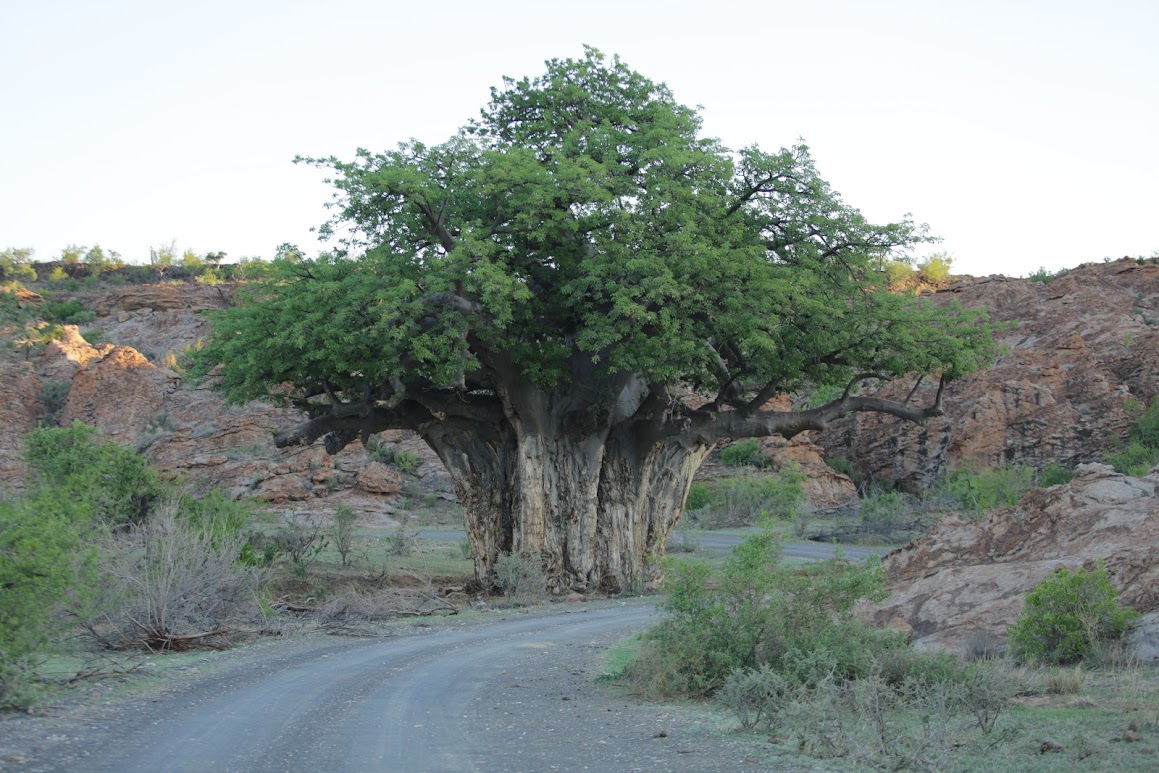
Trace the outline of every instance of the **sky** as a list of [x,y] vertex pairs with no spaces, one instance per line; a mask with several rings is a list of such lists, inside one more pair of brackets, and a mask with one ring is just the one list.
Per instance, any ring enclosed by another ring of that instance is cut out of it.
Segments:
[[311,255],[325,248],[310,230],[326,221],[330,191],[320,170],[291,163],[295,155],[352,157],[357,148],[384,151],[409,138],[441,143],[478,112],[503,76],[537,76],[548,58],[581,57],[585,43],[668,85],[681,103],[701,107],[705,133],[734,148],[757,144],[770,151],[805,140],[824,179],[875,223],[911,215],[944,240],[931,249],[951,254],[954,273],[1023,275],[1112,258],[1156,255],[1159,244],[1159,1],[933,0],[707,2],[598,0],[567,4],[508,0],[426,3],[359,0],[221,2],[0,0],[0,247],[33,247],[39,260],[55,259],[71,243],[117,250],[129,262],[147,262],[151,245],[269,259],[280,243],[292,242]]

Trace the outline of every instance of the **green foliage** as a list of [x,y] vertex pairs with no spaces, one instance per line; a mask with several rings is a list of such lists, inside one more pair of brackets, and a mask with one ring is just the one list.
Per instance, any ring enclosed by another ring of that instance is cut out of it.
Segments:
[[1136,413],[1137,417],[1128,430],[1129,443],[1126,448],[1106,453],[1106,462],[1114,467],[1120,473],[1136,477],[1145,476],[1159,461],[1159,399],[1153,400],[1146,410],[1142,410],[1142,404],[1132,398],[1128,398],[1131,402],[1124,401],[1124,410],[1129,413]]
[[1061,569],[1038,585],[1028,596],[1023,612],[1009,632],[1011,646],[1020,658],[1038,662],[1063,665],[1078,662],[1096,653],[1098,647],[1121,639],[1139,616],[1139,612],[1119,606],[1117,594],[1103,566],[1098,565],[1091,569],[1081,568],[1077,570]]
[[94,428],[75,421],[70,428],[38,428],[25,438],[25,460],[29,467],[29,478],[32,485],[52,488],[61,497],[73,501],[88,511],[96,521],[115,527],[121,527],[145,521],[152,503],[161,492],[161,484],[142,456],[112,441],[99,442]]
[[413,473],[421,464],[421,459],[416,453],[398,449],[375,436],[370,439],[367,448],[369,458],[373,461],[393,466],[402,473],[406,474]]
[[226,492],[216,488],[198,496],[186,494],[177,498],[178,515],[188,526],[199,534],[207,536],[213,544],[220,544],[236,541],[246,536],[252,524],[254,515],[251,505],[233,498]]
[[713,499],[713,493],[711,488],[707,484],[699,482],[693,482],[690,486],[689,490],[685,503],[685,511],[698,511],[710,505]]
[[508,598],[515,602],[526,603],[541,600],[546,594],[546,579],[541,562],[537,556],[506,553],[499,556],[496,562],[495,573],[496,584]]
[[1058,278],[1063,276],[1069,273],[1069,269],[1064,268],[1052,273],[1044,267],[1041,267],[1034,272],[1028,275],[1028,279],[1033,282],[1038,282],[1047,284]]
[[331,534],[331,540],[340,556],[342,567],[348,567],[352,559],[354,535],[354,529],[357,519],[357,513],[349,505],[339,505],[334,514],[334,524]]
[[991,509],[1016,506],[1023,496],[1034,488],[1034,469],[1019,465],[1009,465],[995,468],[976,473],[964,467],[953,470],[934,486],[934,495],[947,499],[953,508],[981,515]]
[[1128,431],[1130,441],[1155,449],[1159,449],[1159,399],[1155,399],[1143,413],[1137,418]]
[[770,458],[760,450],[760,441],[756,438],[752,438],[733,443],[720,450],[718,456],[721,463],[732,467],[764,467],[770,464]]
[[[649,692],[664,695],[706,695],[720,688],[735,669],[757,669],[767,665],[797,684],[810,683],[822,670],[839,678],[852,678],[868,669],[875,653],[905,645],[900,637],[863,628],[850,618],[851,608],[861,598],[880,598],[885,577],[879,564],[853,565],[834,559],[794,571],[778,563],[780,544],[768,528],[736,547],[714,583],[709,565],[699,562],[678,562],[674,565],[663,620],[646,635],[646,645],[629,670],[629,677],[645,686]],[[823,665],[815,656],[822,652]]]
[[44,320],[55,323],[62,324],[82,325],[94,321],[97,317],[96,313],[85,308],[79,300],[72,299],[62,302],[47,300],[40,305],[40,314]]
[[[480,115],[442,145],[412,141],[382,153],[359,151],[353,160],[298,159],[331,170],[337,191],[332,220],[319,229],[324,237],[347,234],[331,252],[310,260],[281,249],[261,284],[241,290],[242,302],[218,313],[200,373],[222,363],[218,385],[233,401],[261,398],[293,385],[305,396],[324,394],[323,383],[339,396],[390,395],[399,381],[431,391],[460,388],[469,372],[474,389],[494,395],[493,371],[480,363],[507,362],[523,382],[547,388],[571,379],[573,361],[596,367],[600,379],[631,372],[644,383],[684,383],[693,387],[720,388],[720,359],[744,373],[743,388],[773,383],[789,393],[809,384],[839,382],[858,373],[944,372],[953,377],[972,371],[991,358],[990,334],[979,313],[892,294],[880,286],[880,263],[930,239],[911,221],[875,226],[841,199],[818,174],[804,144],[770,153],[753,146],[734,152],[701,135],[698,112],[677,102],[668,88],[589,48],[580,59],[551,60],[541,77],[504,80]],[[704,342],[720,343],[715,357]]]
[[918,263],[918,269],[922,280],[932,285],[939,286],[946,283],[951,277],[950,273],[953,260],[951,256],[945,253],[935,253],[928,256]]
[[1159,461],[1159,448],[1152,447],[1132,441],[1125,449],[1106,453],[1105,459],[1116,471],[1129,476],[1138,477],[1145,476]]
[[44,487],[21,499],[0,498],[0,624],[0,709],[25,706],[36,696],[31,681],[33,668],[53,629],[55,609],[73,587],[79,565],[83,561],[78,534],[86,527],[84,514]]
[[31,263],[35,251],[30,248],[7,248],[0,252],[0,280],[9,281],[37,281],[37,274]]
[[791,519],[805,502],[803,487],[806,477],[798,465],[785,464],[778,473],[744,474],[719,480],[708,486],[694,483],[688,496],[691,500],[695,490],[694,508],[686,503],[685,508],[694,512],[694,518],[703,526],[722,527],[752,525],[762,516]]
[[852,464],[849,459],[842,457],[830,457],[825,459],[826,464],[833,470],[838,473],[845,475],[851,478],[855,475]]
[[1056,485],[1068,483],[1073,479],[1073,472],[1069,469],[1057,463],[1051,462],[1046,465],[1038,472],[1036,481],[1038,486],[1044,488]]
[[59,414],[67,402],[72,383],[70,380],[46,380],[42,381],[41,392],[41,400],[44,407],[45,419],[49,424],[55,424]]

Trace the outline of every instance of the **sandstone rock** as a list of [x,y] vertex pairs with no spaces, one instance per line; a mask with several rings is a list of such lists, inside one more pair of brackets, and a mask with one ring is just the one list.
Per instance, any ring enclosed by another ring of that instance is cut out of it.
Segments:
[[1159,611],[1153,611],[1142,617],[1129,636],[1128,649],[1141,663],[1159,663]]
[[89,344],[80,333],[76,325],[64,325],[63,330],[63,338],[51,341],[46,345],[37,362],[37,373],[46,380],[60,380],[71,381],[76,374],[93,360],[98,360],[111,350],[112,346],[106,346],[99,349]]
[[120,312],[129,312],[139,310],[177,310],[188,313],[228,307],[232,293],[232,285],[211,286],[185,283],[132,285],[77,295],[101,317]]
[[[839,420],[818,438],[827,457],[848,457],[858,474],[869,480],[893,482],[912,492],[928,487],[952,465],[966,464],[980,469],[1010,462],[1040,467],[1053,461],[1069,467],[1098,460],[1122,437],[1131,421],[1129,398],[1145,404],[1159,392],[1159,370],[1150,365],[1159,360],[1159,266],[1122,262],[1083,266],[1048,284],[995,277],[961,282],[928,297],[938,304],[958,300],[963,306],[987,309],[992,320],[1013,325],[995,335],[1003,351],[994,367],[951,383],[945,401],[947,415],[920,426],[882,415],[860,414]],[[902,398],[910,384],[895,384],[882,394]],[[928,383],[916,398],[931,401],[937,384]]]
[[132,446],[136,444],[138,435],[156,418],[163,404],[163,390],[151,376],[156,368],[135,349],[117,346],[110,349],[98,360],[91,362],[73,378],[68,400],[60,417],[61,424],[66,425],[78,420],[97,427],[107,436]]
[[1003,510],[979,520],[943,519],[925,536],[889,553],[884,560],[891,597],[864,613],[876,625],[894,624],[900,616],[912,629],[917,647],[960,650],[973,634],[1002,636],[1020,613],[1028,591],[1062,566],[1075,568],[1103,561],[1123,603],[1146,613],[1159,609],[1159,497],[1159,468],[1143,479],[1124,477],[1101,463],[1080,466],[1072,483],[1032,492],[1015,508]]
[[368,493],[392,495],[400,493],[402,486],[401,477],[397,471],[386,465],[376,462],[369,462],[357,475],[357,484],[360,489]]
[[301,477],[285,475],[272,478],[263,482],[254,496],[256,499],[272,503],[297,502],[312,499],[315,491]]
[[36,426],[43,413],[41,402],[41,382],[29,362],[12,363],[0,361],[0,384],[4,385],[0,393],[0,449],[0,489],[5,483],[15,488],[22,488],[24,480],[23,445],[24,436]]

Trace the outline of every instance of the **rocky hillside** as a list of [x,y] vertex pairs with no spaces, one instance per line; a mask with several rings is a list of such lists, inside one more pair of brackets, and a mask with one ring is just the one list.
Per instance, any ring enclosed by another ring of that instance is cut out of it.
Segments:
[[877,625],[901,627],[919,646],[956,651],[999,644],[1021,611],[1028,591],[1059,569],[1104,564],[1124,604],[1147,614],[1136,632],[1135,654],[1149,660],[1159,660],[1159,563],[1155,552],[1159,541],[1159,466],[1144,478],[1125,477],[1103,464],[1080,465],[1071,483],[1029,493],[1017,507],[993,512],[983,519],[961,520],[951,517],[942,518],[928,534],[889,554],[884,560],[891,596],[881,605],[865,612],[868,619]]
[[[993,320],[1010,324],[998,333],[1004,352],[994,368],[953,384],[947,401],[948,415],[921,428],[889,417],[861,415],[843,420],[820,438],[770,439],[763,446],[777,461],[795,460],[810,474],[810,493],[819,502],[836,503],[853,495],[853,482],[827,467],[822,458],[846,457],[859,476],[919,490],[951,465],[964,462],[984,467],[1011,461],[1039,466],[1051,460],[1069,466],[1097,460],[1122,437],[1135,412],[1159,390],[1159,266],[1121,261],[1082,267],[1049,283],[995,277],[962,281],[932,295],[935,301],[987,308]],[[374,461],[358,443],[332,458],[320,447],[278,450],[271,435],[297,421],[292,412],[266,403],[227,408],[215,394],[187,383],[179,372],[182,353],[210,332],[200,312],[229,304],[230,289],[192,284],[158,284],[114,287],[53,297],[77,299],[98,318],[34,353],[11,352],[0,368],[5,388],[0,410],[0,480],[19,487],[21,437],[41,420],[82,421],[98,426],[106,435],[143,450],[164,473],[201,487],[216,486],[299,510],[330,510],[337,501],[348,502],[365,513],[388,514],[403,482],[392,468]],[[384,435],[385,448],[412,451],[422,459],[412,484],[428,495],[450,495],[450,479],[422,443],[405,432]],[[19,302],[35,307],[40,299],[28,293]]]
[[861,414],[843,419],[818,439],[827,458],[848,458],[856,474],[866,479],[894,483],[912,492],[925,488],[954,464],[967,464],[979,469],[1011,462],[1039,468],[1051,461],[1073,469],[1078,464],[1101,461],[1105,452],[1117,446],[1139,411],[1159,393],[1159,266],[1125,259],[1113,263],[1085,265],[1047,283],[998,276],[962,281],[929,296],[937,302],[987,309],[992,320],[1007,325],[996,334],[1002,353],[993,368],[952,383],[946,399],[947,414],[920,427],[888,416]]

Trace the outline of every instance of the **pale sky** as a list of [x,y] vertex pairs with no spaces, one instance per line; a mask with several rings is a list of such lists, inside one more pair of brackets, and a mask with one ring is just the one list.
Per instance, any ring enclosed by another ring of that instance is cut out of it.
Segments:
[[330,193],[319,171],[290,163],[296,154],[350,158],[358,146],[381,152],[410,137],[440,143],[476,113],[503,76],[538,75],[547,58],[580,57],[585,42],[670,86],[679,102],[702,106],[706,133],[734,148],[756,143],[771,151],[804,138],[823,177],[851,204],[879,223],[910,213],[945,240],[935,248],[953,254],[955,273],[1018,275],[1159,250],[1159,2],[1118,0],[1010,2],[928,0],[708,2],[449,0],[428,3],[357,0],[219,2],[0,0],[0,247],[34,247],[38,260],[54,259],[67,244],[99,245],[146,263],[150,246],[175,241],[179,250],[270,257],[281,242],[294,242],[311,256],[322,248],[309,229],[324,222]]

